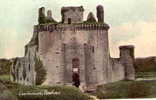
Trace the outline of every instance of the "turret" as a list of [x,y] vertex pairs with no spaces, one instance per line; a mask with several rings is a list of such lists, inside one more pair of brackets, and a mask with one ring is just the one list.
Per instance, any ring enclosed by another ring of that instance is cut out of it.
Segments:
[[97,21],[96,20],[93,13],[91,12],[90,12],[87,17],[87,22],[93,23]]
[[104,21],[104,10],[102,5],[98,5],[97,8],[97,18],[99,23],[103,23]]
[[38,17],[38,22],[39,24],[43,24],[46,23],[45,8],[44,7],[40,7],[42,8],[39,8]]
[[123,65],[125,70],[125,80],[134,80],[135,79],[135,75],[134,62],[134,46],[132,45],[125,45],[127,46],[122,46],[118,47],[120,48],[120,61]]
[[53,19],[52,15],[52,11],[50,10],[47,11],[47,15],[46,22],[49,23],[58,23]]

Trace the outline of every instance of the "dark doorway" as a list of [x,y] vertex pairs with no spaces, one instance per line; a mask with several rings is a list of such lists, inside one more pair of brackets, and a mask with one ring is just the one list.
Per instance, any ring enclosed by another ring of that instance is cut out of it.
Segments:
[[71,24],[71,18],[68,18],[68,24]]
[[74,58],[73,60],[72,58],[72,78],[73,84],[75,87],[79,87],[80,83],[79,67],[80,63],[80,62],[78,58]]

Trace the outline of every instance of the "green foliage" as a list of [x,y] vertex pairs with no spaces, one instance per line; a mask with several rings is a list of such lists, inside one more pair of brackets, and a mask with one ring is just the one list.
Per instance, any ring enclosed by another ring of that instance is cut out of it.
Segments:
[[38,22],[39,20],[39,24],[45,24],[46,23],[46,19],[45,16],[41,16],[43,17],[39,17]]
[[36,78],[36,85],[40,85],[45,81],[46,77],[46,71],[41,60],[39,58],[35,57],[35,64]]
[[10,70],[11,64],[12,64],[10,60],[4,59],[0,59],[0,75],[5,74],[10,74]]
[[156,78],[156,72],[137,72],[135,76],[137,77],[135,78]]
[[10,79],[10,75],[6,74],[7,75],[0,75],[0,80],[3,81],[9,81]]
[[57,24],[58,22],[53,19],[54,18],[48,19],[47,17],[46,22],[48,24]]
[[[10,91],[13,95],[17,96],[18,100],[90,100],[90,97],[87,95],[81,92],[78,88],[66,86],[28,86],[22,85],[15,83],[13,83],[9,81],[2,81],[4,82],[0,82],[0,83],[5,84],[5,85]],[[59,94],[42,95],[20,95],[18,94],[29,93],[43,93],[44,91],[51,92],[58,92]]]
[[120,82],[116,82],[103,85],[99,86],[98,87],[95,96],[96,94],[98,98],[103,99],[108,99],[112,98],[110,99],[117,98],[119,99],[124,98],[141,98],[156,97],[156,81],[118,81]]
[[136,72],[155,72],[156,70],[156,57],[150,57],[146,58],[137,58],[135,61],[135,68]]
[[14,95],[13,95],[11,91],[4,86],[4,84],[0,83],[0,100],[17,100],[17,97]]
[[26,90],[23,92],[34,92],[32,93],[36,92],[37,93],[42,91],[42,92],[46,90],[46,91],[50,92],[52,91],[60,93],[60,94],[43,95],[39,95],[31,96],[33,95],[25,96],[19,96],[19,100],[88,100],[90,99],[87,95],[83,94],[80,90],[74,87],[60,86],[56,86],[52,87],[38,87],[30,88],[33,90]]

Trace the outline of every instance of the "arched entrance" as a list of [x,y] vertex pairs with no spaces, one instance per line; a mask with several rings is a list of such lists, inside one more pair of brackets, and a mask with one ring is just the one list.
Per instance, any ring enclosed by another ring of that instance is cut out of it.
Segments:
[[74,86],[79,87],[80,83],[80,77],[79,72],[80,74],[79,68],[80,62],[78,58],[74,58],[73,60],[72,58],[72,81]]

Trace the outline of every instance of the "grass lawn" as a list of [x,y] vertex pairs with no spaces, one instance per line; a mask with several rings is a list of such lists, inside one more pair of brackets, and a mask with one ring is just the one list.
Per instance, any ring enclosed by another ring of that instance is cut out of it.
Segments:
[[[10,81],[9,80],[9,76],[7,75],[1,75],[0,78],[0,90],[3,94],[0,95],[0,100],[3,98],[5,98],[5,100],[14,100],[16,99],[11,99],[9,98],[15,97],[13,98],[18,98],[18,100],[92,100],[89,96],[89,95],[83,93],[78,89],[74,87],[68,86],[26,86],[15,83],[13,83]],[[52,92],[55,94],[46,95],[43,95],[44,92],[45,94],[45,91],[49,93],[53,93]],[[21,95],[19,94],[23,94],[26,93],[33,93],[33,94],[25,95]],[[37,93],[42,93],[41,95]],[[34,93],[36,95],[33,95]],[[8,99],[6,99],[7,97]]]
[[102,99],[117,98],[152,98],[156,97],[156,80],[145,81],[145,80],[143,81],[121,81],[107,84],[99,86],[98,86],[97,90],[95,94],[98,98]]
[[10,75],[4,74],[5,75],[0,75],[0,79],[1,81],[5,81],[10,80]]
[[[89,96],[83,93],[78,89],[74,87],[64,86],[25,86],[10,82],[9,79],[10,79],[9,75],[0,75],[0,85],[1,83],[0,88],[1,89],[3,90],[3,94],[0,95],[0,97],[4,96],[8,96],[12,95],[17,97],[20,100],[91,100],[91,98],[89,98]],[[108,99],[119,98],[117,99],[126,98],[156,98],[156,80],[143,80],[141,81],[120,81],[103,85],[97,87],[97,90],[94,95],[101,99]],[[61,93],[57,95],[55,94],[46,96],[40,95],[36,95],[34,96],[30,95],[22,96],[18,94],[23,93],[37,93],[41,92],[43,93],[45,91],[52,92],[56,92]],[[142,73],[137,73],[139,79],[140,78],[146,78],[155,76],[155,73],[144,73],[140,72]],[[6,87],[4,88],[1,87],[2,85]],[[7,99],[10,100],[12,99]]]
[[156,72],[137,72],[136,74],[136,78],[156,78]]

